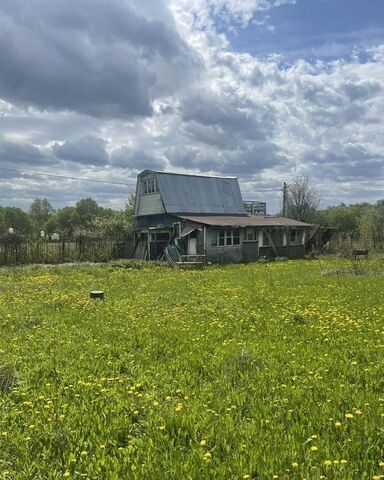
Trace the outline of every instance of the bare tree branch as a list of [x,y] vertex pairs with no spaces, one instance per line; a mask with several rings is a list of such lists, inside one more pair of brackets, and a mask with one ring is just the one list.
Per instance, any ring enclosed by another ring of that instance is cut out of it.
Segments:
[[314,221],[315,216],[319,206],[320,200],[320,195],[313,185],[311,179],[308,177],[297,177],[292,183],[287,185],[287,189],[286,202],[287,202],[286,209],[288,218],[291,218],[296,220],[310,223],[310,222]]

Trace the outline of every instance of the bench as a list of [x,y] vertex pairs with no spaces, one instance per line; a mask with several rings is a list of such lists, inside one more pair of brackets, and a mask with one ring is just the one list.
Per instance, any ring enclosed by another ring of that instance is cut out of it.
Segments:
[[363,257],[368,258],[368,249],[354,249],[352,253],[354,258]]

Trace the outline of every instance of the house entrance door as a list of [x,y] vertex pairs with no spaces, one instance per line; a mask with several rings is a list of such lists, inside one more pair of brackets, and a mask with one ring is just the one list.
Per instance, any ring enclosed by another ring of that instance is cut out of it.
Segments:
[[197,255],[197,238],[193,238],[189,237],[188,242],[188,254],[191,255]]
[[242,261],[245,262],[251,262],[257,260],[259,256],[259,242],[257,241],[243,241],[242,246]]

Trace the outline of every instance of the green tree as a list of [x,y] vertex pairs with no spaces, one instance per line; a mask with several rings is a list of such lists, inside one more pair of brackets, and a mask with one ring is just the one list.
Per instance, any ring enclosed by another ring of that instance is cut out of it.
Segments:
[[93,231],[97,229],[97,223],[96,221],[100,214],[102,214],[102,210],[99,206],[96,201],[90,198],[82,199],[77,202],[75,206],[76,212],[78,216],[79,222],[77,226],[79,230],[83,233],[87,233],[89,231]]
[[3,209],[4,208],[0,207],[0,234],[4,233],[6,229],[4,213],[3,214]]
[[383,249],[384,245],[384,210],[381,210],[381,208],[370,207],[365,210],[363,215],[359,218],[358,223],[360,238],[361,241],[366,247],[376,249],[374,250]]
[[339,204],[341,205],[326,208],[326,209],[319,212],[316,217],[316,222],[322,225],[335,227],[339,232],[348,234],[353,237],[357,238],[358,234],[358,220],[363,213],[363,209],[355,205],[351,205]]
[[135,199],[135,195],[131,194],[126,204],[126,207],[124,211],[115,211],[111,210],[108,216],[105,216],[101,223],[100,228],[100,235],[110,238],[118,239],[123,240],[121,239],[131,238],[133,234],[133,219]]
[[29,213],[30,217],[35,223],[37,228],[41,230],[44,226],[47,221],[54,215],[55,211],[49,201],[45,198],[43,199],[35,199],[32,203],[29,209]]
[[51,234],[56,232],[62,235],[69,236],[73,236],[80,222],[79,216],[75,207],[68,207],[70,206],[59,209],[56,215],[49,220],[46,225],[47,232]]
[[14,229],[15,233],[24,234],[31,234],[33,230],[33,226],[28,214],[19,208],[15,207],[0,207],[1,213],[2,233],[6,233],[7,230],[11,227]]

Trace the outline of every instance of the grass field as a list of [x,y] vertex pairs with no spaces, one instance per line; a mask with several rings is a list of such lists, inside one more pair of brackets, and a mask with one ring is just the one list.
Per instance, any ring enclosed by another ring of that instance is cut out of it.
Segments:
[[[384,275],[336,275],[336,270],[351,268],[347,261],[328,259],[210,267],[200,271],[181,271],[158,266],[130,269],[113,266],[36,268],[0,270],[0,478],[9,479],[181,479],[308,479],[384,479]],[[366,269],[384,272],[384,260],[368,260]],[[90,289],[104,289],[105,301],[90,301]]]

